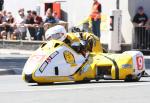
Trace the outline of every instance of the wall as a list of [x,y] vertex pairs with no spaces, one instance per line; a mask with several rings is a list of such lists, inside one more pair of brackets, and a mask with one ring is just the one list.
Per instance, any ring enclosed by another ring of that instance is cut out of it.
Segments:
[[36,10],[36,6],[40,5],[39,4],[38,0],[4,0],[4,9],[8,11],[11,11],[15,17],[16,16],[18,15],[18,10],[21,8],[25,8],[25,10]]
[[[122,41],[130,44],[132,41],[132,34],[133,26],[131,22],[134,15],[135,15],[137,7],[141,5],[144,5],[145,11],[150,17],[150,8],[149,3],[150,5],[150,0],[120,0],[120,8],[122,11],[122,29],[121,33],[122,37]],[[93,0],[58,0],[61,1],[61,6],[66,15],[65,16],[69,23],[69,27],[75,26],[76,25],[81,21],[88,16],[91,10],[91,5],[92,7]],[[44,16],[44,3],[47,2],[53,2],[56,0],[5,0],[4,9],[5,9],[12,12],[16,16],[19,8],[25,8],[25,10],[30,10],[28,9],[36,10],[36,7],[40,5],[41,12],[41,16]],[[102,6],[102,13],[103,17],[101,27],[102,28],[101,41],[104,43],[108,43],[108,37],[111,35],[109,31],[109,16],[112,15],[112,10],[115,10],[116,8],[116,0],[97,0],[101,2]]]
[[[130,11],[132,15],[134,14],[135,4],[135,0],[120,0],[120,8],[122,11],[122,25],[121,30],[122,28],[121,32],[122,30],[122,42],[129,43],[129,45],[132,41],[132,33],[133,31],[132,30],[133,26],[131,20],[132,22],[132,17],[130,15]],[[133,8],[129,10],[129,5],[133,6],[131,7]]]

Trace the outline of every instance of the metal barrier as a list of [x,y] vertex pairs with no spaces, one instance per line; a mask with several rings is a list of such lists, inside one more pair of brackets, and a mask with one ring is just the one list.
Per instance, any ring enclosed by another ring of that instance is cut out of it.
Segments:
[[133,37],[131,38],[133,38],[132,43],[132,49],[137,49],[143,51],[150,51],[150,28],[146,26],[141,26],[143,27],[134,27]]

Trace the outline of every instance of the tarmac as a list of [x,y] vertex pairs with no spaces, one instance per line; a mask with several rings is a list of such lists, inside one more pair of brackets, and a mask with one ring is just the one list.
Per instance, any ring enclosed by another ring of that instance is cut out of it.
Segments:
[[[35,51],[31,50],[26,50],[12,49],[0,49],[0,59],[4,59],[12,57],[10,58],[27,58]],[[12,69],[5,69],[1,68],[1,65],[0,68],[0,75],[11,75],[15,74],[14,70]]]
[[33,50],[26,50],[12,49],[0,49],[0,55],[5,54],[9,54],[7,55],[13,54],[11,55],[15,54],[22,55],[27,55],[28,56],[32,54],[33,52]]

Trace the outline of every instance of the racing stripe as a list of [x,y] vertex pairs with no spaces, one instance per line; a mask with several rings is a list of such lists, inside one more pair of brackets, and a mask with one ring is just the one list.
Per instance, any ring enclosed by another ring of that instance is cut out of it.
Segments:
[[73,76],[79,72],[87,62],[88,60],[87,58],[84,63],[79,67],[80,68],[76,70],[75,73],[74,73],[71,75],[69,76]]
[[100,54],[103,56],[108,59],[112,61],[115,67],[115,79],[118,80],[119,80],[119,68],[116,61],[113,59],[107,56]]

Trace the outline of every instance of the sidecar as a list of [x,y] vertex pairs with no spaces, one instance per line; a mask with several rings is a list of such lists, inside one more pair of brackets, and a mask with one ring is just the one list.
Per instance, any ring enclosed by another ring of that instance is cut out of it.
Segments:
[[42,84],[46,83],[63,82],[69,81],[82,82],[90,82],[90,80],[95,80],[97,81],[102,79],[111,80],[116,80],[135,81],[139,81],[142,75],[142,74],[145,70],[145,65],[144,58],[142,53],[138,51],[127,51],[123,53],[119,54],[103,53],[102,51],[96,52],[90,52],[86,57],[82,55],[83,54],[77,52],[72,48],[65,43],[57,40],[51,40],[47,42],[46,42],[39,47],[29,58],[26,63],[23,70],[22,75],[24,80],[29,83],[35,83]]

